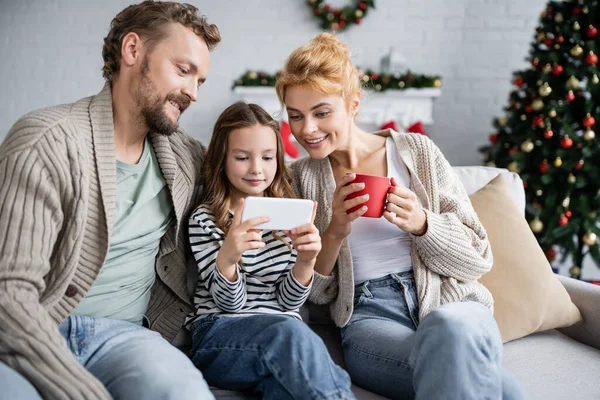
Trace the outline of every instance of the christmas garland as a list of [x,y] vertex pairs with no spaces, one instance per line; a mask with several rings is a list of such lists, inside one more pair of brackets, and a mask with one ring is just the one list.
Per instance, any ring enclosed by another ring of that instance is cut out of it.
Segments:
[[[414,74],[409,71],[403,75],[380,74],[371,70],[364,71],[360,69],[358,71],[364,88],[373,90],[377,92],[382,92],[388,90],[403,90],[413,88],[437,88],[441,87],[441,80],[439,76],[423,75]],[[273,87],[279,77],[286,73],[282,69],[273,75],[262,71],[256,71],[248,70],[244,74],[234,81],[232,88],[240,86],[251,87],[263,86],[264,87]]]
[[313,15],[321,20],[321,27],[328,30],[341,31],[345,29],[352,24],[359,25],[364,17],[366,16],[370,8],[375,8],[374,0],[365,0],[355,1],[355,5],[349,5],[339,9],[335,8],[331,6],[323,0],[307,0],[308,4],[313,10]]

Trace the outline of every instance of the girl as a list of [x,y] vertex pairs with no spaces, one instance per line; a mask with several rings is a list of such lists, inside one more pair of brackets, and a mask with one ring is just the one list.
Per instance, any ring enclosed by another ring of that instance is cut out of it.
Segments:
[[[360,78],[350,59],[350,50],[334,36],[323,33],[291,54],[285,67],[286,74],[278,80],[276,88],[279,99],[286,107],[292,133],[309,154],[309,158],[297,161],[292,167],[296,194],[324,203],[331,207],[320,207],[315,220],[323,238],[323,250],[317,258],[311,301],[328,305],[333,321],[340,327],[346,367],[353,380],[361,386],[391,398],[446,399],[521,399],[523,395],[518,383],[502,365],[502,341],[491,310],[493,303],[491,293],[476,281],[492,267],[492,254],[486,233],[472,207],[467,194],[438,148],[426,136],[400,133],[389,130],[373,134],[365,132],[356,125],[355,118],[360,106]],[[390,177],[394,186],[388,192],[384,219],[358,218],[368,210],[365,205],[350,213],[346,212],[366,202],[368,195],[346,200],[348,195],[362,189],[361,183],[353,183],[355,172]]]
[[261,393],[265,399],[351,399],[350,380],[346,372],[333,363],[322,340],[301,321],[299,309],[310,293],[316,257],[321,248],[320,236],[314,224],[310,223],[287,232],[260,231],[252,228],[268,220],[260,217],[241,223],[241,215],[245,197],[250,196],[288,197],[293,195],[289,182],[289,173],[285,166],[283,150],[278,124],[260,106],[238,102],[225,110],[217,120],[206,156],[204,170],[205,182],[203,201],[190,218],[189,229],[190,244],[198,267],[199,277],[194,300],[196,312],[188,317],[186,324],[191,331],[193,340],[192,359],[210,384],[230,390],[251,390]]

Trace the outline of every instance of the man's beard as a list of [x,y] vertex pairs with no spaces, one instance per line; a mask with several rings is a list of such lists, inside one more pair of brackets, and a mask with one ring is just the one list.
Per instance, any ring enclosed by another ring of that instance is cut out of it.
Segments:
[[173,121],[167,114],[164,106],[171,101],[180,106],[180,116],[190,104],[190,100],[187,96],[171,93],[163,99],[156,93],[156,88],[149,75],[149,58],[146,56],[141,68],[140,86],[138,88],[138,97],[142,119],[151,132],[156,132],[168,136],[175,132],[179,127],[178,121]]

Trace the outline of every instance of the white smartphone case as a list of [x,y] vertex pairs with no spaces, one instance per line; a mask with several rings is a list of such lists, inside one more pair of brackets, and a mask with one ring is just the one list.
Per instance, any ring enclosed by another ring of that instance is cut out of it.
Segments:
[[313,208],[314,202],[310,200],[299,199],[262,197],[246,197],[241,220],[244,222],[255,217],[265,216],[270,218],[269,222],[255,226],[255,229],[276,230],[289,230],[311,222]]

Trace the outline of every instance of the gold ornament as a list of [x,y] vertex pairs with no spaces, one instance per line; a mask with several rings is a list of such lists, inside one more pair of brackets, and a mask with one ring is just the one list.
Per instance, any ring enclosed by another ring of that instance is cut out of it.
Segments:
[[551,109],[548,113],[548,116],[551,118],[555,118],[557,114],[555,109]]
[[597,240],[597,235],[593,232],[587,232],[583,237],[583,242],[588,246],[592,246],[596,244]]
[[594,212],[590,212],[588,216],[589,216],[590,219],[595,219],[597,218],[597,214],[594,210]]
[[562,166],[563,163],[561,158],[559,157],[557,157],[554,161],[554,166],[558,168]]
[[512,172],[518,173],[520,172],[518,166],[518,162],[516,161],[512,161],[512,162],[508,164],[507,169]]
[[570,197],[567,196],[564,200],[563,199],[562,205],[564,208],[568,208],[570,204]]
[[487,163],[486,162],[486,166],[492,167],[496,167],[496,166],[495,162],[491,161]]
[[595,133],[592,129],[588,128],[585,132],[583,136],[584,140],[590,141],[595,139]]
[[526,121],[527,120],[527,116],[525,115],[521,115],[520,119],[523,121]]
[[333,21],[335,17],[333,13],[328,13],[326,17],[328,21]]
[[576,182],[576,178],[572,173],[570,174],[569,175],[567,180],[569,184],[575,184]]
[[589,13],[589,9],[588,6],[585,6],[582,10],[583,14],[587,14]]
[[569,270],[569,272],[573,278],[574,277],[579,278],[581,275],[581,268],[578,266],[572,266]]
[[597,74],[594,74],[591,79],[591,82],[594,84],[598,84],[600,81],[600,80]]
[[581,46],[577,45],[570,50],[570,54],[575,57],[580,57],[584,52],[583,48]]
[[508,116],[504,115],[506,116],[501,117],[498,122],[500,126],[505,126],[508,122]]
[[339,28],[339,24],[336,22],[335,22],[331,24],[331,28],[333,31],[337,31]]
[[576,20],[573,25],[573,30],[578,31],[580,30],[580,25]]
[[363,11],[361,10],[357,10],[355,11],[355,15],[357,18],[361,18],[363,15]]
[[538,197],[543,195],[543,190],[539,189],[536,191],[536,194]]
[[254,71],[250,71],[248,74],[248,78],[251,79],[256,79],[258,76],[256,72]]
[[552,67],[548,62],[544,67],[543,70],[544,73],[549,73],[551,71]]
[[539,42],[543,42],[544,41],[546,37],[544,33],[543,32],[539,32],[536,36],[536,38]]
[[438,88],[442,86],[442,83],[440,79],[435,79],[433,83],[434,87]]
[[544,225],[542,221],[537,217],[530,221],[530,224],[529,224],[532,231],[532,232],[537,233],[539,233],[543,231]]
[[532,108],[536,111],[537,111],[541,110],[544,106],[544,102],[540,99],[535,99],[532,103]]
[[539,89],[539,94],[543,97],[545,97],[551,94],[552,93],[552,89],[549,85],[548,83],[544,83]]
[[521,150],[526,153],[527,153],[531,152],[534,148],[535,147],[533,142],[532,141],[528,139],[521,144]]
[[538,80],[536,83],[537,86],[540,86],[544,83],[543,82],[542,80]]
[[571,87],[573,89],[577,89],[579,86],[579,81],[576,77],[572,76],[567,80],[567,85]]
[[562,13],[558,12],[559,13],[556,13],[554,17],[554,21],[558,24],[562,23],[564,20]]

